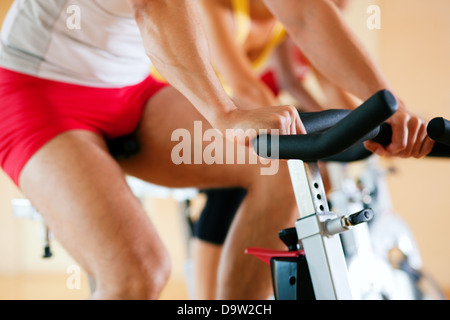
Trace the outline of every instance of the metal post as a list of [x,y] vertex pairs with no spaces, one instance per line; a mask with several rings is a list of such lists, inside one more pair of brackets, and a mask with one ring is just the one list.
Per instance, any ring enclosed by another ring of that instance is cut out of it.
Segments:
[[305,163],[300,160],[289,160],[288,163],[292,183],[297,203],[299,209],[300,217],[296,224],[297,233],[304,249],[311,277],[316,299],[323,300],[352,299],[351,291],[348,279],[348,272],[344,254],[339,236],[330,236],[325,231],[324,224],[326,220],[338,218],[337,216],[329,211],[325,192],[319,170],[316,163]]

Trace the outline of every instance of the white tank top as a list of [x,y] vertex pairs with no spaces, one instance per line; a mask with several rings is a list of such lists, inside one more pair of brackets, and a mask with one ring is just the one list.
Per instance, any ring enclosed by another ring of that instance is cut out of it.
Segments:
[[101,87],[119,87],[135,84],[141,81],[148,75],[150,68],[150,61],[145,52],[139,30],[130,7],[125,0],[15,0],[4,22],[1,32],[0,57],[0,66],[12,70],[47,79],[88,86]]

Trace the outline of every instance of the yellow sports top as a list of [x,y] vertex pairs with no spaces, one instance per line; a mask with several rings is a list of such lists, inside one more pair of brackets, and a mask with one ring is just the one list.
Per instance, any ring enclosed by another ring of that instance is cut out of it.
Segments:
[[[251,28],[250,1],[252,0],[231,0],[234,19],[236,26],[236,35],[235,35],[238,45],[243,45],[250,34]],[[280,22],[276,21],[271,33],[271,35],[262,52],[256,60],[252,62],[253,69],[257,74],[263,71],[270,56],[273,51],[284,39],[286,35],[286,31]],[[161,81],[165,81],[154,67],[151,67],[151,74],[157,79]],[[230,88],[226,88],[228,92]]]
[[[231,0],[232,9],[236,26],[236,40],[239,45],[243,45],[250,34],[251,28],[250,3],[251,0]],[[277,20],[272,30],[272,33],[262,52],[256,60],[252,64],[254,71],[262,71],[274,49],[283,41],[286,35],[286,32],[282,24]]]

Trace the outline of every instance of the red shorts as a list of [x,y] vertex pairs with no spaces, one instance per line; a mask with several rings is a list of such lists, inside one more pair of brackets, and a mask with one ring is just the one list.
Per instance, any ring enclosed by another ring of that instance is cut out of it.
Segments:
[[27,162],[42,146],[58,135],[66,131],[79,129],[92,131],[101,135],[108,139],[115,138],[132,133],[137,128],[146,103],[154,94],[167,85],[149,77],[137,85],[120,88],[96,88],[57,82],[38,78],[0,68],[0,165],[13,181],[18,186],[20,173]]

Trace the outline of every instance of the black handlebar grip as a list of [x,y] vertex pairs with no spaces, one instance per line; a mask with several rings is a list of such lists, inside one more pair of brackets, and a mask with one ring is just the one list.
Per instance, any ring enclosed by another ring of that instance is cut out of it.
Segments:
[[339,144],[339,140],[345,141],[354,140],[354,139],[359,140],[374,129],[381,125],[384,121],[391,117],[397,110],[398,106],[396,99],[388,90],[383,90],[378,92],[368,99],[359,107],[350,113],[343,120],[333,127],[328,130],[327,135],[328,135]]
[[348,148],[365,137],[396,112],[398,106],[395,98],[388,90],[383,90],[378,92],[368,99],[359,107],[351,112],[335,125],[322,132],[303,135],[291,135],[279,136],[279,143],[275,147],[279,150],[271,150],[272,143],[267,143],[271,138],[269,135],[264,137],[268,140],[257,138],[254,142],[256,152],[261,156],[282,159],[300,159],[306,161],[313,161],[325,158],[341,152]]
[[351,111],[347,109],[331,109],[322,111],[318,112],[300,113],[299,114],[305,128],[307,133],[321,132],[335,125],[347,116]]
[[371,140],[373,141],[380,144],[385,147],[387,147],[392,141],[392,132],[393,134],[392,128],[389,123],[384,123],[380,126],[380,130],[378,135],[374,138]]
[[427,132],[429,137],[434,140],[442,143],[448,145],[450,145],[450,121],[447,120],[441,117],[437,117],[439,118],[435,118],[430,121],[427,127]]

